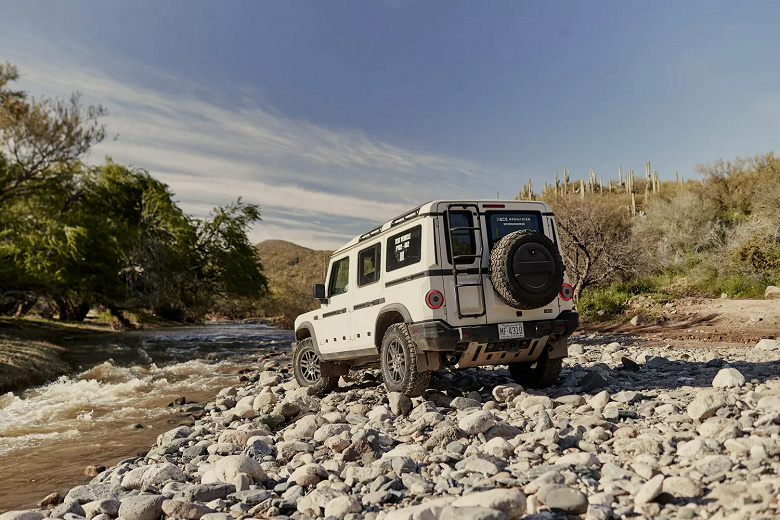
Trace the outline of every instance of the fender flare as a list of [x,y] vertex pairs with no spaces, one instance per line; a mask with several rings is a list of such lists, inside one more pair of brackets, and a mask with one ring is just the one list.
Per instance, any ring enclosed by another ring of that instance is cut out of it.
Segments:
[[383,337],[383,334],[380,334],[380,325],[384,325],[383,316],[391,312],[396,312],[401,315],[405,323],[410,323],[413,321],[410,313],[404,305],[399,303],[394,303],[383,306],[378,312],[374,328],[374,342],[377,350],[380,350]]
[[383,306],[379,311],[377,315],[379,317],[388,312],[395,311],[400,313],[403,317],[405,323],[410,323],[413,321],[410,313],[406,307],[402,304],[398,303],[394,303]]
[[296,342],[300,340],[305,338],[305,336],[300,335],[299,332],[305,330],[309,332],[309,335],[312,339],[313,347],[321,359],[321,354],[319,350],[316,335],[314,331],[314,326],[308,321],[303,322],[296,328],[295,333]]

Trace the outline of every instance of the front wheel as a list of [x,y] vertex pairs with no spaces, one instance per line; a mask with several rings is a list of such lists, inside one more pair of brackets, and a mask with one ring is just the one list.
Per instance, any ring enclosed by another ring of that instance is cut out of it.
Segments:
[[383,380],[389,392],[400,392],[410,397],[422,396],[430,382],[431,375],[430,371],[420,372],[417,365],[416,346],[410,337],[405,324],[393,324],[388,329],[383,338],[381,352],[381,368]]
[[535,362],[524,362],[512,363],[508,364],[510,373],[515,382],[523,386],[537,389],[546,388],[553,385],[558,381],[562,367],[563,358],[549,359],[546,350]]
[[313,387],[316,394],[324,394],[335,390],[338,386],[339,376],[322,376],[320,369],[320,358],[313,346],[312,338],[306,338],[298,343],[294,357],[294,374],[298,383],[303,387]]

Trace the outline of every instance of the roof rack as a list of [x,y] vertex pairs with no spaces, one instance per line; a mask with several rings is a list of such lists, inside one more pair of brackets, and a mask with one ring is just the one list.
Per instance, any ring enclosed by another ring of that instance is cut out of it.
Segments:
[[419,206],[395,218],[391,221],[390,226],[391,227],[395,226],[413,218],[418,217],[419,211],[422,206]]
[[380,233],[383,225],[381,225],[359,236],[359,241],[362,241]]

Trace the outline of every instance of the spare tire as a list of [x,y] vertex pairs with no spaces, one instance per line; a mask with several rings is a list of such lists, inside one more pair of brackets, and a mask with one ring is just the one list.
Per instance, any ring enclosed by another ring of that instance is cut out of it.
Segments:
[[564,268],[557,246],[546,236],[538,232],[530,230],[519,230],[505,236],[495,244],[490,256],[491,278],[494,289],[507,304],[518,309],[533,309],[546,306],[557,297],[563,282]]

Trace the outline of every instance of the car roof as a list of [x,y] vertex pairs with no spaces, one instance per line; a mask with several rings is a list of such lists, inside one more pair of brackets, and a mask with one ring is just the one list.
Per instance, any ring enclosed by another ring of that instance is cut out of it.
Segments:
[[401,214],[362,234],[355,237],[344,245],[335,250],[331,255],[331,257],[341,254],[355,245],[375,236],[381,235],[385,232],[401,224],[423,217],[435,214],[433,210],[438,204],[443,203],[459,205],[460,204],[520,204],[539,205],[539,211],[547,212],[551,211],[549,206],[546,202],[540,201],[512,200],[482,199],[454,200],[439,200],[429,201],[421,205]]

